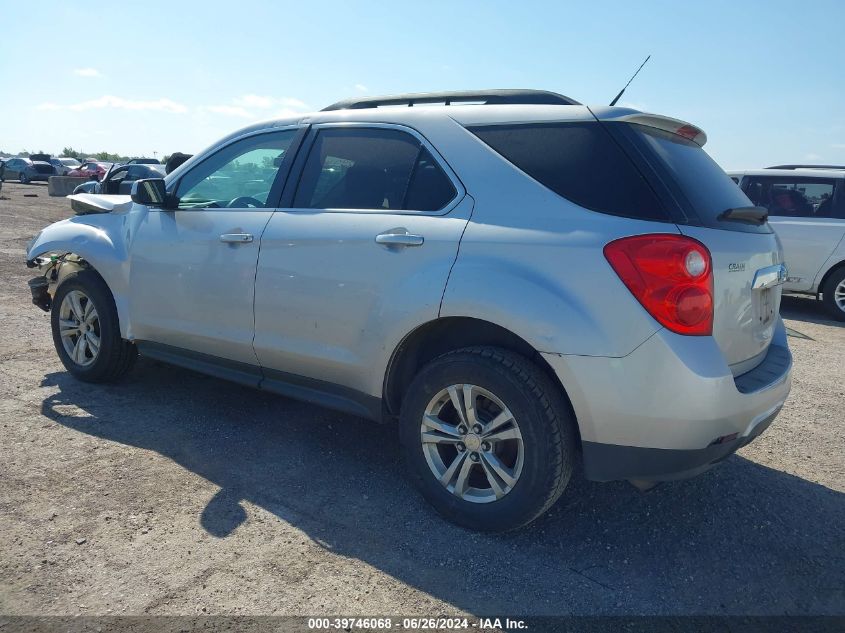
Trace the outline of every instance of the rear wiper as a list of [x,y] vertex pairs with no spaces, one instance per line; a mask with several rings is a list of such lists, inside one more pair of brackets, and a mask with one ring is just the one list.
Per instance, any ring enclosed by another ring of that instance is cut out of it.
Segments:
[[767,208],[756,206],[749,206],[747,207],[731,208],[726,210],[717,217],[718,220],[724,220],[746,222],[758,224],[766,223],[769,213]]

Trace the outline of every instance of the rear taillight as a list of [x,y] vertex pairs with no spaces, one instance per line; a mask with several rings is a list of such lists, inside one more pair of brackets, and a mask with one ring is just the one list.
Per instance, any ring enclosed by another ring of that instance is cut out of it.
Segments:
[[697,241],[680,235],[652,234],[624,238],[611,242],[604,247],[605,256],[619,277],[645,309],[660,323],[671,331],[686,335],[712,335],[713,317],[713,281],[711,257],[706,247]]

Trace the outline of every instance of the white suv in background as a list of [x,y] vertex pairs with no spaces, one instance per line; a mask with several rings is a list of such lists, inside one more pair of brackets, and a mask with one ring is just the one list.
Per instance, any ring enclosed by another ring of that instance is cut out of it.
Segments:
[[769,222],[782,241],[789,276],[783,291],[819,296],[829,314],[837,320],[845,321],[845,166],[782,165],[760,170],[728,172],[755,205],[766,208],[769,214]]

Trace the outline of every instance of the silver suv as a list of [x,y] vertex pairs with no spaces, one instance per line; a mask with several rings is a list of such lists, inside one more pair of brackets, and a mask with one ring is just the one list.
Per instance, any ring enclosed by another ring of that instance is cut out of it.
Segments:
[[752,202],[768,211],[770,223],[782,241],[789,275],[783,291],[820,297],[829,315],[838,320],[845,321],[845,166],[781,165],[760,170],[730,172],[730,176],[737,182]]
[[69,372],[88,382],[114,381],[130,369],[137,353],[226,379],[397,425],[410,476],[431,504],[448,519],[473,529],[499,531],[522,526],[547,510],[564,491],[579,452],[587,479],[653,482],[698,474],[758,436],[775,419],[791,388],[791,356],[778,310],[785,273],[779,241],[761,213],[701,148],[707,138],[701,130],[681,121],[618,107],[589,108],[561,95],[536,90],[414,95],[345,101],[309,115],[253,125],[234,133],[200,153],[163,179],[138,180],[130,196],[73,195],[78,215],[45,228],[28,247],[28,263],[44,273],[30,282],[34,302],[50,312],[56,351]]

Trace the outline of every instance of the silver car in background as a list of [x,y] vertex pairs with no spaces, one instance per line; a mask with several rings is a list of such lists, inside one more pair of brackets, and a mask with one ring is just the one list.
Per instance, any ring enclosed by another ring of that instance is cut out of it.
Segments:
[[733,171],[729,174],[739,185],[754,204],[768,210],[769,222],[781,239],[789,274],[783,289],[787,292],[814,296],[821,299],[828,314],[835,319],[845,322],[845,166],[782,165],[760,170]]
[[137,353],[262,389],[396,425],[411,479],[435,508],[447,518],[471,529],[501,531],[525,525],[549,508],[566,488],[579,451],[587,478],[600,481],[627,479],[641,484],[696,475],[760,435],[778,414],[791,388],[791,358],[779,307],[785,272],[780,244],[764,216],[703,151],[705,132],[682,121],[619,107],[587,107],[554,92],[503,90],[352,99],[307,115],[256,124],[232,133],[161,179],[138,180],[129,196],[82,194],[71,197],[90,211],[44,228],[28,247],[27,264],[42,270],[30,283],[34,303],[50,312],[56,352],[72,375],[92,383],[117,380],[131,368]]
[[50,162],[56,169],[57,175],[65,176],[74,169],[78,168],[81,164],[77,159],[70,157],[59,157],[57,158],[51,158]]
[[18,180],[21,184],[27,184],[36,181],[48,181],[50,176],[56,175],[56,168],[48,162],[35,160],[25,157],[13,157],[5,160],[5,171],[4,176],[5,180]]

